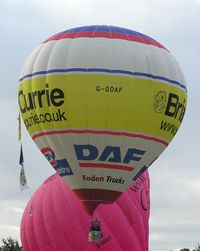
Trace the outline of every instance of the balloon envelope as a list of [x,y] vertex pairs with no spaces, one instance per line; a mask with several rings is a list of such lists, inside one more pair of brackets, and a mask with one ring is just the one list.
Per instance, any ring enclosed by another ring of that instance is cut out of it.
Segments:
[[27,60],[22,70],[19,82],[19,105],[25,125],[34,141],[46,158],[69,186],[79,197],[88,210],[92,214],[99,203],[109,203],[113,201],[131,184],[133,179],[149,167],[168,145],[176,133],[182,121],[186,106],[186,88],[184,78],[179,67],[171,53],[162,45],[153,39],[141,33],[127,29],[118,27],[101,25],[74,28],[57,34],[49,38],[36,48]]
[[63,250],[68,251],[92,251],[96,250],[109,251],[148,251],[148,226],[150,202],[149,191],[149,177],[146,171],[117,199],[115,203],[111,204],[103,204],[98,206],[94,213],[94,217],[98,218],[101,222],[101,228],[104,235],[102,242],[98,244],[92,243],[88,241],[88,232],[92,218],[87,214],[82,206],[80,201],[76,195],[69,189],[57,173],[46,180],[33,195],[26,207],[22,218],[20,231],[22,244],[25,251],[59,251]]

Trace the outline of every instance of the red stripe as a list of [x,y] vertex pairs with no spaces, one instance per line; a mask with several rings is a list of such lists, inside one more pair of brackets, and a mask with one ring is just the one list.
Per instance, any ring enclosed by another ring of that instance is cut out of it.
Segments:
[[46,148],[42,148],[41,151],[44,155],[46,153],[49,152],[53,152],[51,148],[49,147],[44,147]]
[[127,171],[133,171],[134,169],[134,167],[127,166],[123,165],[107,164],[103,163],[97,163],[83,162],[78,164],[80,165],[78,166],[85,168],[102,168],[115,169]]
[[67,134],[71,133],[78,134],[101,134],[106,135],[121,136],[125,136],[129,137],[145,139],[147,140],[156,142],[162,144],[166,146],[168,146],[168,142],[165,141],[154,137],[138,134],[133,134],[125,132],[119,132],[109,131],[105,131],[87,130],[63,130],[59,131],[55,130],[53,131],[49,131],[36,134],[32,136],[33,141],[34,140],[37,138],[49,135],[62,134]]
[[167,50],[165,47],[156,41],[150,38],[140,37],[130,34],[124,34],[115,32],[109,33],[111,32],[92,32],[88,31],[90,32],[77,32],[63,33],[55,35],[44,41],[44,43],[55,40],[58,40],[66,38],[75,38],[88,37],[90,38],[101,37],[113,39],[120,39],[142,43],[157,46],[155,47],[163,48]]

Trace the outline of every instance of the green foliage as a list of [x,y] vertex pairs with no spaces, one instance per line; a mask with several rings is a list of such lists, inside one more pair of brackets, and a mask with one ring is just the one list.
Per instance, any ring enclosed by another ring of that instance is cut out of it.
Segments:
[[200,244],[198,244],[198,246],[194,249],[192,250],[195,251],[200,251]]
[[200,244],[197,244],[199,245],[195,248],[191,250],[187,248],[183,248],[179,251],[200,251]]
[[6,238],[8,239],[2,239],[3,245],[0,247],[0,251],[23,251],[22,245],[21,247],[18,242],[18,241],[15,240],[10,237]]

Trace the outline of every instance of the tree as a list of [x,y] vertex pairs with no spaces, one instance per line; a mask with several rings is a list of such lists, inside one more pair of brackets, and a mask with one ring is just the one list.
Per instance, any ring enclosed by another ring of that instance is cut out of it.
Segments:
[[18,241],[15,240],[10,237],[6,238],[8,239],[2,239],[3,245],[0,247],[0,251],[23,251],[22,245],[21,247],[18,242]]
[[[200,251],[200,244],[197,244],[199,245],[195,248],[190,251]],[[183,248],[179,251],[189,251],[191,250],[187,248]]]
[[193,251],[200,251],[200,244],[198,244],[197,248],[193,249]]

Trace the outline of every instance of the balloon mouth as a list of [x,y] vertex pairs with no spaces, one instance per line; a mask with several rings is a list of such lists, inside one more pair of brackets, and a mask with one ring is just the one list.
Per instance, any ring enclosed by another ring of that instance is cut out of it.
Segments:
[[112,190],[96,189],[73,189],[74,193],[78,196],[84,207],[87,213],[92,216],[96,208],[101,204],[110,204],[114,202],[122,193],[122,192]]

